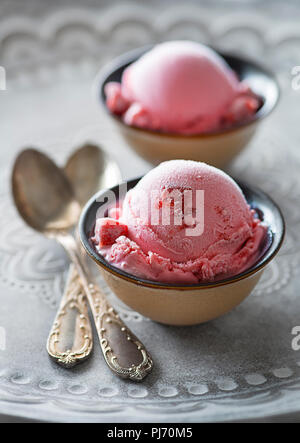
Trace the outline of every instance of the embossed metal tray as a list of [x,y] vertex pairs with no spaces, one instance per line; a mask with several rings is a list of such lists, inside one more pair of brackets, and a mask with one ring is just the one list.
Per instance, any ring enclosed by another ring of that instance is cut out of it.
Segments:
[[[1,27],[1,61],[7,68],[7,91],[0,91],[1,131],[0,226],[0,413],[44,420],[77,421],[148,421],[177,422],[243,420],[300,411],[300,352],[292,349],[292,329],[300,324],[299,271],[300,258],[299,231],[300,226],[299,135],[297,119],[300,95],[291,88],[290,67],[299,60],[300,34],[290,38],[286,27],[281,27],[266,13],[243,29],[241,14],[222,14],[196,6],[185,7],[183,16],[180,6],[170,7],[158,17],[154,17],[150,6],[127,7],[126,21],[121,8],[106,9],[99,17],[89,10],[61,12],[45,18],[43,26],[37,26],[33,19],[7,22],[5,28]],[[279,256],[266,271],[255,292],[240,306],[224,317],[204,325],[185,328],[168,327],[154,323],[127,308],[98,280],[124,319],[150,350],[157,365],[144,383],[138,385],[115,378],[106,367],[97,345],[91,359],[75,369],[65,370],[50,361],[45,350],[46,339],[61,295],[69,263],[60,247],[32,232],[18,218],[9,193],[10,168],[15,155],[23,146],[33,145],[45,150],[62,165],[74,146],[89,139],[101,144],[119,161],[125,179],[145,173],[150,166],[134,155],[123,143],[100,112],[94,100],[91,85],[99,67],[115,54],[142,44],[175,37],[192,38],[212,43],[227,50],[244,49],[245,53],[264,60],[277,73],[282,89],[282,99],[275,113],[265,122],[260,133],[246,151],[232,166],[232,174],[258,186],[271,195],[282,208],[287,222],[287,238]],[[207,31],[205,19],[215,17],[213,30]],[[276,37],[272,32],[274,22],[277,30]]]

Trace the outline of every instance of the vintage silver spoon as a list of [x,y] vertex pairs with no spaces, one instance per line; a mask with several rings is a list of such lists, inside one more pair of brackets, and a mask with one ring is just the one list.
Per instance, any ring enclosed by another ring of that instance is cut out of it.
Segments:
[[[66,368],[72,367],[87,359],[91,354],[93,347],[93,336],[88,314],[86,300],[79,275],[74,265],[71,264],[63,296],[47,341],[47,351],[51,358]],[[93,144],[87,143],[75,151],[68,160],[66,165],[64,171],[72,185],[77,200],[82,207],[99,189],[103,189],[111,187],[121,181],[121,173],[116,163],[101,149]]]
[[70,157],[67,162],[64,171],[72,185],[77,200],[80,204],[83,207],[92,196],[98,191],[102,189],[108,189],[121,182],[122,179],[120,169],[114,160],[103,150],[99,147],[90,143],[86,143],[75,151]]
[[125,325],[111,306],[98,286],[92,282],[83,262],[79,248],[71,232],[76,224],[81,210],[80,204],[77,200],[71,184],[64,173],[45,155],[35,149],[27,149],[20,154],[16,160],[13,171],[12,184],[14,199],[20,214],[28,225],[50,238],[54,238],[65,248],[79,275],[84,292],[89,302],[103,353],[106,361],[111,370],[118,376],[140,382],[151,370],[153,366],[152,359],[142,344]]

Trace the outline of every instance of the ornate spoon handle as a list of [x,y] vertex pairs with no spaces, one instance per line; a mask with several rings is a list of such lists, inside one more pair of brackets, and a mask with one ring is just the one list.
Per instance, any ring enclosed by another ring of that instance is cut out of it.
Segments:
[[60,306],[47,342],[47,350],[50,356],[59,364],[67,368],[74,366],[88,358],[91,353],[93,346],[93,339],[91,326],[88,314],[87,302],[78,272],[73,264],[70,267],[68,279]]
[[97,285],[92,283],[83,263],[75,239],[69,234],[56,236],[57,240],[63,245],[75,265],[80,276],[82,285],[89,302],[93,316],[104,357],[109,368],[118,376],[136,381],[142,381],[153,368],[153,362],[151,357],[143,345],[131,331],[124,324]]
[[101,291],[97,285],[93,284],[89,284],[89,289],[91,301],[91,306],[103,354],[107,364],[112,371],[117,375],[123,378],[128,378],[134,381],[142,381],[153,368],[153,362],[151,357],[143,345],[133,333],[128,329],[112,306],[108,302],[105,295]]

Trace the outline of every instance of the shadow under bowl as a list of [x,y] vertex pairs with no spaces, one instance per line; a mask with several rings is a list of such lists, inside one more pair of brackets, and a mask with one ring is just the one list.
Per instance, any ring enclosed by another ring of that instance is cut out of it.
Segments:
[[107,66],[101,70],[97,78],[97,96],[107,113],[117,126],[121,134],[131,148],[143,158],[153,164],[157,164],[163,161],[180,158],[189,160],[202,161],[220,168],[226,167],[248,144],[257,130],[259,124],[275,107],[279,98],[279,87],[272,73],[258,64],[238,56],[232,55],[217,51],[237,74],[240,80],[245,81],[254,93],[262,98],[262,105],[251,120],[221,131],[194,135],[185,135],[166,133],[129,126],[124,123],[121,118],[110,112],[106,106],[105,85],[110,82],[121,82],[122,75],[125,69],[139,58],[146,52],[150,50],[152,46],[147,46],[129,52],[115,59]]
[[[90,240],[93,233],[98,209],[107,200],[108,192],[113,191],[117,199],[120,197],[118,186],[106,191],[101,191],[88,202],[82,213],[79,225],[80,238],[84,248],[88,254],[97,264],[105,281],[111,289],[124,303],[143,315],[155,321],[171,325],[190,325],[202,323],[216,318],[228,312],[243,301],[251,292],[259,280],[267,264],[272,260],[279,250],[283,241],[285,230],[285,223],[280,209],[270,197],[260,190],[241,182],[237,181],[242,190],[249,205],[256,210],[258,215],[268,226],[268,234],[265,245],[263,245],[260,257],[257,262],[245,271],[233,277],[214,282],[189,285],[167,284],[143,279],[130,274],[115,267],[105,260],[94,248]],[[133,188],[140,179],[127,182],[127,189]]]

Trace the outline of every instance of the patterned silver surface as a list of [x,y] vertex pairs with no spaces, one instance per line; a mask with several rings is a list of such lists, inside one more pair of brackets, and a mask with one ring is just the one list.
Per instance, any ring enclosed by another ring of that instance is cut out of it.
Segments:
[[[300,254],[299,234],[300,216],[299,141],[299,112],[300,92],[292,89],[291,67],[300,64],[300,29],[292,13],[285,21],[267,11],[234,12],[192,4],[169,6],[158,14],[148,5],[123,2],[95,12],[88,10],[61,10],[41,18],[11,18],[0,23],[0,60],[7,70],[7,91],[0,92],[1,134],[0,163],[0,331],[6,330],[6,350],[0,349],[0,412],[39,419],[73,421],[206,421],[247,419],[300,410],[300,352],[292,349],[292,329],[300,324],[299,272]],[[141,386],[122,381],[109,374],[98,348],[90,360],[74,370],[66,371],[49,360],[45,350],[45,343],[66,278],[67,259],[60,247],[29,230],[17,216],[9,192],[9,174],[14,155],[24,146],[33,145],[44,149],[62,165],[74,146],[88,139],[100,143],[118,159],[124,178],[139,176],[151,167],[132,153],[115,132],[97,107],[91,86],[97,71],[109,58],[128,49],[149,43],[174,38],[190,38],[242,53],[264,62],[276,72],[282,89],[282,96],[278,108],[262,127],[260,132],[251,145],[232,166],[230,173],[259,186],[270,194],[281,206],[287,221],[287,238],[279,256],[266,271],[254,294],[230,314],[208,324],[186,328],[168,327],[153,323],[127,308],[98,280],[123,318],[149,349],[156,363],[155,370]],[[160,358],[167,356],[168,364]]]

